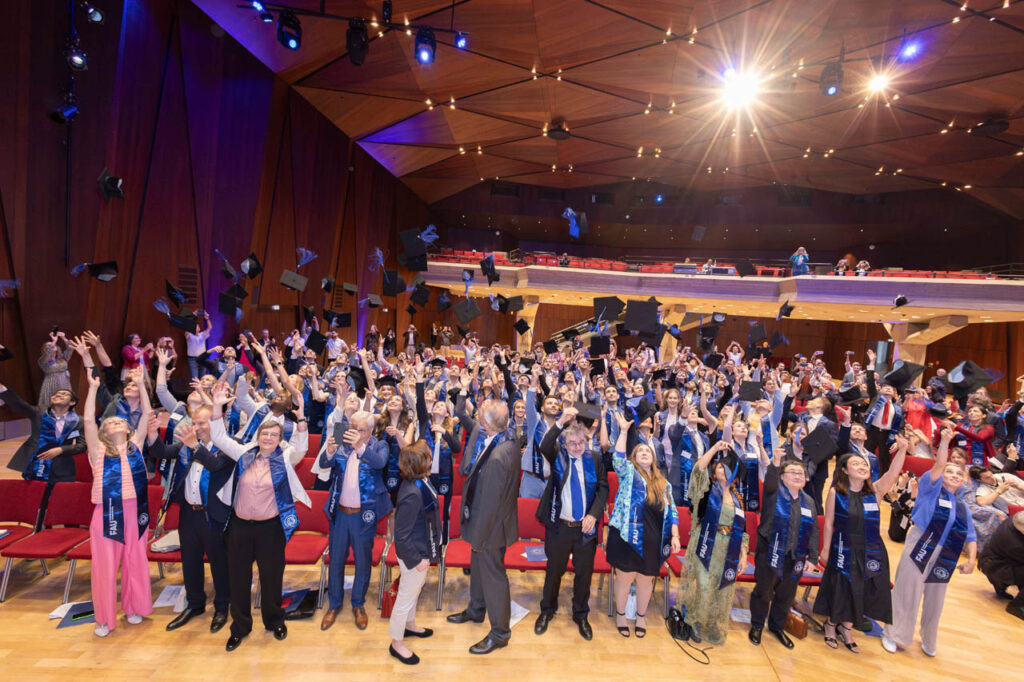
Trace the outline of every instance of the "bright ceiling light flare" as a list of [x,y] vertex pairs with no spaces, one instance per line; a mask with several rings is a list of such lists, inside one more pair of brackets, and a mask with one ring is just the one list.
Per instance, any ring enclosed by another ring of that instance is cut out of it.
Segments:
[[755,102],[761,90],[760,80],[753,72],[740,70],[730,67],[723,71],[722,76],[723,83],[720,92],[720,100],[730,109],[746,108]]
[[871,93],[879,94],[884,92],[888,87],[890,83],[890,77],[884,74],[875,74],[869,82],[868,87]]

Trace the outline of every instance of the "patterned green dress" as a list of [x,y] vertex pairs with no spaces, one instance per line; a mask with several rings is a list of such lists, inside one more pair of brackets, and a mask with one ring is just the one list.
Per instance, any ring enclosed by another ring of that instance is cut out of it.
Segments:
[[[695,544],[700,532],[700,519],[694,514],[691,521],[690,545],[685,555],[681,579],[680,602],[686,606],[686,622],[695,627],[704,642],[719,645],[725,642],[729,624],[729,619],[736,588],[736,582],[723,589],[718,589],[724,567],[728,547],[727,536],[717,535],[710,564],[710,571],[705,569],[697,554]],[[707,470],[700,467],[694,467],[689,484],[689,495],[696,509],[710,489],[710,480]],[[732,519],[735,511],[731,495],[723,496],[722,518]],[[741,556],[747,556],[749,537],[745,532],[742,542]]]

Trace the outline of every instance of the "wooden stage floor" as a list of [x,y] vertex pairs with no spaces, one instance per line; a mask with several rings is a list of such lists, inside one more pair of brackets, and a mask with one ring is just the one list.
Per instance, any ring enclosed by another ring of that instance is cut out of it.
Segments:
[[[726,645],[709,649],[711,666],[698,665],[677,648],[658,617],[650,617],[646,639],[620,638],[607,615],[607,588],[598,593],[598,580],[594,581],[591,618],[595,640],[582,641],[570,619],[571,574],[563,580],[559,612],[544,636],[533,635],[543,574],[511,574],[512,598],[532,611],[514,628],[510,646],[484,658],[470,655],[466,649],[486,634],[487,624],[449,625],[443,617],[468,602],[468,578],[458,570],[450,570],[442,611],[434,611],[437,569],[432,568],[420,599],[417,622],[436,631],[432,638],[410,642],[423,661],[416,667],[406,667],[388,655],[387,623],[370,607],[370,627],[360,633],[353,624],[348,604],[330,632],[319,631],[320,610],[311,620],[290,621],[288,638],[281,643],[259,627],[234,653],[224,651],[228,628],[212,636],[207,628],[212,611],[173,633],[164,629],[173,616],[170,608],[159,608],[139,626],[128,626],[122,614],[116,630],[103,640],[93,636],[91,625],[59,629],[47,616],[61,601],[67,562],[51,562],[49,578],[38,578],[38,563],[15,563],[6,603],[0,604],[0,663],[5,680],[68,679],[78,674],[105,680],[251,679],[256,680],[379,680],[392,675],[408,675],[420,679],[473,680],[633,680],[729,679],[734,680],[913,679],[1020,680],[1019,644],[1024,640],[1024,623],[1006,613],[981,572],[968,576],[955,574],[948,592],[936,659],[927,658],[917,645],[894,656],[883,651],[879,639],[858,633],[862,654],[829,650],[815,631],[789,652],[766,633],[760,648],[749,644],[746,624],[732,623]],[[286,570],[285,589],[316,587],[320,568]],[[79,563],[70,600],[89,600],[89,562]],[[152,568],[154,598],[167,584],[182,584],[180,571],[170,566],[163,581]],[[0,442],[0,463],[6,463],[18,443]],[[652,600],[651,615],[661,612],[663,594],[659,585]],[[746,607],[750,586],[737,590],[737,606]],[[367,604],[376,607],[377,589],[373,578]],[[893,566],[902,547],[888,542]],[[2,467],[0,478],[16,477],[16,473]]]

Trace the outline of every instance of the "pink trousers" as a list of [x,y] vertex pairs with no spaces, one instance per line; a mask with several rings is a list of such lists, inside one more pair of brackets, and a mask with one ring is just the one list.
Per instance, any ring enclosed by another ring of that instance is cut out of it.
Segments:
[[105,625],[111,630],[115,629],[117,617],[117,576],[119,566],[121,570],[121,603],[124,614],[146,616],[153,612],[150,575],[146,551],[145,537],[140,539],[135,531],[137,511],[135,499],[123,499],[123,505],[126,524],[125,542],[123,543],[104,537],[102,505],[95,505],[90,527],[91,551],[91,580],[92,598],[97,624]]

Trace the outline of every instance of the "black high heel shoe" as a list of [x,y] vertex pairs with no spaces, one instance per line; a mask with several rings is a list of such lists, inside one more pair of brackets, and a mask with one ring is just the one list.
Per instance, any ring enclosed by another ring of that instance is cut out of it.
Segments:
[[851,630],[841,624],[837,624],[836,627],[837,633],[841,635],[842,639],[842,642],[847,649],[853,653],[858,654],[860,653],[859,647],[856,642],[848,640],[847,635],[852,635]]
[[[635,625],[634,630],[635,635],[638,639],[646,637],[646,628]],[[636,614],[637,619],[642,618],[646,618],[646,614]]]
[[[620,635],[628,639],[631,635],[628,625],[624,626],[620,626],[616,625],[618,631]],[[619,612],[616,611],[616,616],[625,618],[625,613]]]
[[833,635],[835,635],[838,628],[837,625],[827,621],[824,625],[825,631],[824,640],[827,646],[832,649],[838,649],[838,642],[835,636],[828,636],[828,628],[832,627]]

